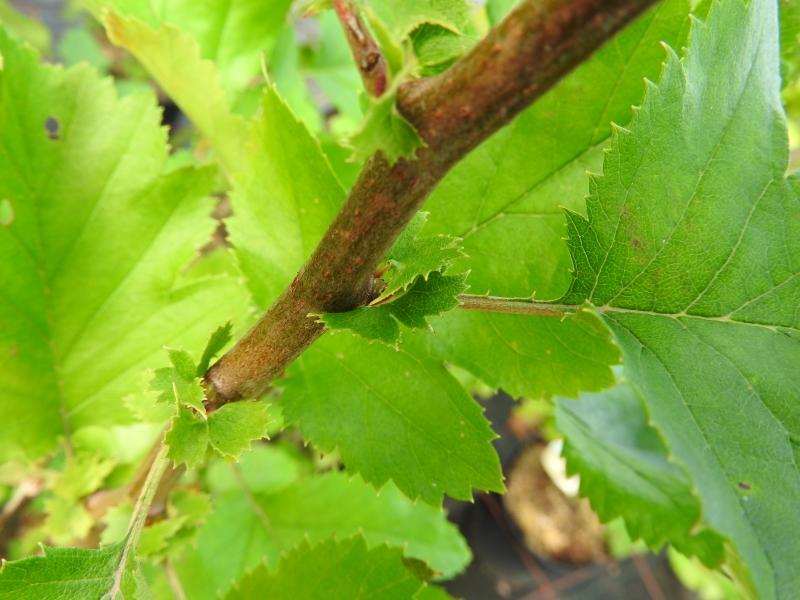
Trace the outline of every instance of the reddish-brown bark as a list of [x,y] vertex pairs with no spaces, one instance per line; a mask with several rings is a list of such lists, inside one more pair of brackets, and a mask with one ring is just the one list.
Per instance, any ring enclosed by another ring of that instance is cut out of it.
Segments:
[[392,166],[378,153],[367,162],[342,209],[307,262],[289,286],[255,326],[209,370],[205,377],[209,409],[237,399],[259,396],[323,331],[323,326],[307,316],[311,313],[343,311],[359,306],[371,297],[372,275],[378,263],[442,177],[461,158],[545,92],[651,4],[655,0],[526,0],[458,62],[437,77],[409,82],[400,87],[397,100],[399,110],[416,127],[426,144],[413,159],[402,159]]

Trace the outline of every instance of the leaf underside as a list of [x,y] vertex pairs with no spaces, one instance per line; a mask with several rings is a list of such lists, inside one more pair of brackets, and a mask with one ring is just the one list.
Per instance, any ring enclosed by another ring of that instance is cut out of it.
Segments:
[[585,393],[577,400],[557,398],[555,412],[556,426],[566,439],[564,451],[569,471],[580,475],[581,495],[588,497],[595,511],[607,522],[622,516],[633,539],[642,539],[656,551],[668,542],[685,554],[698,554],[708,565],[717,566],[725,558],[722,540],[712,532],[701,527],[701,506],[686,471],[668,460],[668,449],[656,430],[648,422],[642,399],[635,389],[625,381],[602,393]]
[[617,130],[601,177],[593,179],[586,217],[570,214],[570,247],[577,274],[564,302],[591,302],[598,306],[622,349],[627,379],[639,390],[676,460],[687,469],[702,501],[705,522],[732,540],[762,598],[792,598],[800,582],[795,558],[800,554],[800,523],[793,517],[800,497],[800,476],[797,466],[800,431],[800,380],[795,375],[800,359],[800,201],[798,180],[784,177],[788,162],[785,119],[780,99],[777,5],[770,0],[725,0],[714,5],[706,22],[694,22],[687,56],[681,61],[670,49],[659,85],[651,85],[631,127]]
[[14,220],[0,229],[0,279],[4,282],[0,302],[0,375],[4,383],[0,392],[0,456],[19,455],[35,458],[54,448],[60,436],[88,425],[109,425],[129,422],[131,417],[121,410],[119,398],[139,390],[139,373],[157,363],[164,344],[197,345],[213,326],[227,319],[228,311],[244,306],[242,293],[228,278],[195,277],[182,271],[216,226],[209,216],[213,203],[207,196],[213,184],[213,170],[188,167],[170,170],[166,166],[168,148],[159,110],[151,94],[134,94],[118,98],[109,80],[103,80],[84,65],[65,70],[39,64],[33,52],[16,46],[0,31],[0,53],[4,59],[0,77],[0,196],[13,208]]

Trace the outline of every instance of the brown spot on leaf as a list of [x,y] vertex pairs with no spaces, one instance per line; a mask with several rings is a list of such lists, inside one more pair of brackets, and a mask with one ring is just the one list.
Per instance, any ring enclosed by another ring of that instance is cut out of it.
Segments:
[[49,116],[45,121],[44,125],[48,138],[52,140],[58,140],[59,138],[60,123],[55,117]]

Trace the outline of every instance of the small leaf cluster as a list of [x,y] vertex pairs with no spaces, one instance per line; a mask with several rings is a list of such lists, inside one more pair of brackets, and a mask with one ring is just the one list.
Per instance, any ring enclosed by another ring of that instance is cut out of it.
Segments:
[[204,390],[200,378],[206,371],[212,359],[230,340],[231,323],[217,329],[211,336],[199,363],[195,363],[189,353],[183,350],[169,349],[168,354],[172,366],[156,370],[151,386],[158,394],[158,401],[172,403],[175,412],[165,437],[165,442],[169,447],[168,455],[175,463],[195,467],[203,463],[208,449],[212,449],[221,456],[235,460],[250,447],[251,442],[265,437],[272,420],[267,402],[261,401],[246,401],[228,404],[210,413],[206,411]]

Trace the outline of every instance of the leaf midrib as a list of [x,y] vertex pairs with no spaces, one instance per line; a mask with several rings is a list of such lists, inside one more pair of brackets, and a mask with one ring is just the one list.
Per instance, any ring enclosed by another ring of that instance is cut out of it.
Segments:
[[[733,313],[719,316],[709,316],[689,314],[684,312],[673,313],[652,311],[604,305],[596,308],[597,311],[603,314],[615,313],[640,315],[663,318],[670,318],[676,320],[690,319],[713,322],[755,327],[766,329],[776,333],[784,333],[784,330],[796,331],[800,332],[800,326],[771,325],[771,324],[740,320],[731,318]],[[797,273],[791,277],[797,276]]]
[[[706,162],[700,172],[689,196],[686,200],[681,214],[671,231],[668,239],[641,269],[624,284],[616,292],[607,302],[609,305],[647,273],[650,268],[667,248],[671,247],[670,243],[690,212],[690,208],[695,203],[701,183],[709,172],[709,167],[719,151],[728,135],[742,108],[742,102],[751,86],[750,82],[755,70],[764,36],[760,36],[758,47],[751,60],[746,78],[742,84],[735,106],[728,116],[715,144],[709,153]],[[591,291],[588,296],[588,300],[592,300],[607,264],[612,251],[617,244],[622,218],[618,218],[611,242],[604,254],[603,260],[595,276],[595,280]],[[685,93],[687,76],[683,62],[676,59],[674,67],[680,70],[681,85]],[[627,208],[631,193],[632,186],[625,186],[625,198],[622,204],[623,210]],[[640,170],[645,163],[643,158],[636,166],[632,181],[637,179]],[[654,138],[649,136],[647,140],[647,149],[651,148]],[[628,130],[620,129],[620,135],[631,134]]]

